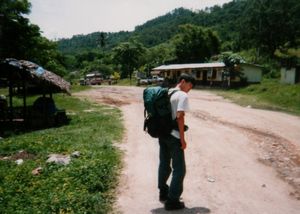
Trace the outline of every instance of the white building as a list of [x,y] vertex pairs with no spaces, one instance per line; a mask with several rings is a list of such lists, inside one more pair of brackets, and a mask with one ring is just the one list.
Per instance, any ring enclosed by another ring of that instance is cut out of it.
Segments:
[[288,68],[285,67],[282,67],[281,70],[281,83],[293,84],[300,83],[300,67],[298,66],[294,67]]
[[260,83],[262,79],[262,67],[258,65],[246,63],[242,63],[238,66],[240,67],[240,71],[247,80],[248,83]]

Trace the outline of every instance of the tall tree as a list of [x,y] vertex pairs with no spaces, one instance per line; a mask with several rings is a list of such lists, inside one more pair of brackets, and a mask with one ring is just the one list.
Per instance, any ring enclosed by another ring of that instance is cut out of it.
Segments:
[[177,61],[181,63],[188,63],[203,62],[210,58],[211,56],[219,53],[220,46],[220,42],[218,36],[214,32],[209,29],[205,29],[201,27],[189,24],[180,26],[181,33],[176,36],[175,41],[175,53],[177,57]]
[[29,13],[31,5],[28,0],[1,0],[0,5],[0,22],[1,26],[0,31],[0,42],[1,46],[0,49],[0,58],[9,57],[22,58],[26,58],[28,51],[33,44],[31,38],[40,36],[39,27],[35,25],[31,25],[28,19],[22,16]]
[[[299,23],[300,25],[300,17],[299,13],[300,9],[300,2],[297,0],[248,0],[244,14],[244,18],[240,32],[243,39],[243,43],[251,47],[257,47],[259,52],[263,52],[273,56],[276,49],[288,43],[293,47],[300,35]],[[245,26],[248,28],[245,31]]]
[[25,18],[24,15],[29,14],[31,5],[28,0],[1,0],[0,3],[0,59],[7,58],[12,58],[29,60],[39,64],[48,69],[60,75],[64,75],[66,71],[63,65],[63,57],[58,52],[56,43],[52,42],[45,38],[41,36],[39,27],[30,23],[28,18]]
[[174,60],[175,57],[174,52],[174,47],[173,45],[168,43],[164,43],[164,44],[159,45],[148,49],[146,57],[147,64],[149,64],[151,68],[164,64],[169,61]]
[[133,71],[138,68],[141,64],[142,62],[142,58],[144,55],[146,51],[145,47],[142,44],[135,41],[130,41],[132,42],[125,42],[120,44],[115,48],[113,49],[114,53],[114,58],[116,62],[122,66],[121,78],[125,78],[129,75],[130,80],[131,80]]

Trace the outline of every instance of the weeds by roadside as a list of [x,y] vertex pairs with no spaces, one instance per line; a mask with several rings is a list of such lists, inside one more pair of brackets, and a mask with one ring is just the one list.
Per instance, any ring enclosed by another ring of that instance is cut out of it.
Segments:
[[[54,99],[58,107],[66,109],[71,120],[69,125],[56,128],[42,130],[10,137],[0,140],[0,213],[106,213],[110,210],[113,199],[113,190],[115,186],[120,165],[120,154],[113,144],[121,140],[123,128],[121,121],[121,114],[120,110],[103,106],[96,105],[67,96],[60,95],[56,95]],[[79,157],[72,157],[69,165],[59,165],[46,162],[48,155],[54,153],[68,155],[75,151],[81,152]],[[41,172],[33,176],[32,171],[38,167],[41,167]],[[19,165],[15,161],[19,158],[23,158],[23,163]],[[26,156],[15,156],[21,153],[28,155]]]
[[237,103],[243,106],[250,106],[254,108],[259,108],[286,112],[291,113],[296,115],[300,115],[300,84],[292,85],[284,84],[280,84],[275,80],[264,80],[261,84],[257,84],[251,85],[247,87],[238,89],[233,89],[226,91],[217,91],[216,93]]

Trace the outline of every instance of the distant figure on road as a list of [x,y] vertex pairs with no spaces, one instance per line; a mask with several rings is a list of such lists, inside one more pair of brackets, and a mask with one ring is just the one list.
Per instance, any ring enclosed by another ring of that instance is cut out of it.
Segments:
[[[170,99],[172,111],[172,117],[174,120],[177,119],[178,128],[177,130],[173,129],[170,135],[166,137],[159,138],[160,151],[159,154],[159,164],[158,187],[160,192],[159,199],[161,202],[165,202],[165,210],[173,210],[182,209],[185,207],[184,203],[179,200],[181,195],[183,191],[183,181],[185,176],[186,170],[184,153],[184,149],[186,148],[187,144],[185,140],[185,129],[184,120],[185,112],[189,110],[188,96],[187,93],[192,89],[195,84],[195,77],[185,73],[180,76],[179,81],[176,87],[169,90],[170,95],[174,89],[178,91],[172,95]],[[167,181],[171,173],[172,171],[172,177],[171,182],[169,187]]]

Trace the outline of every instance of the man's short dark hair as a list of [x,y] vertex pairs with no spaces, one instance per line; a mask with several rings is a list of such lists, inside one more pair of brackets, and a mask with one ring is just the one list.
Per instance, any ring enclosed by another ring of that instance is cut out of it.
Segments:
[[185,80],[187,82],[192,83],[193,86],[195,86],[195,84],[196,80],[195,80],[194,76],[190,75],[192,74],[182,73],[179,78],[179,83],[181,80]]

